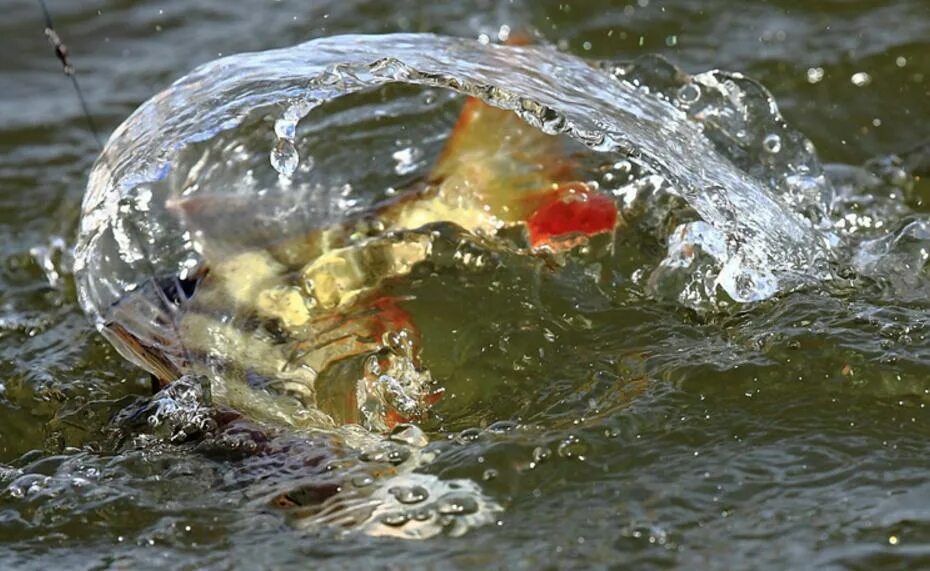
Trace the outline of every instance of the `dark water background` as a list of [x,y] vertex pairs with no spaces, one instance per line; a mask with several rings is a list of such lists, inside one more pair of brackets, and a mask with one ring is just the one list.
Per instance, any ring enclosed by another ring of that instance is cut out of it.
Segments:
[[[617,377],[636,376],[592,357],[580,405],[561,403],[533,418],[542,428],[516,436],[493,436],[444,455],[434,473],[478,479],[489,466],[500,473],[487,490],[508,505],[500,525],[473,531],[462,538],[410,543],[300,532],[244,504],[224,464],[169,448],[108,455],[104,427],[115,410],[148,391],[148,378],[127,364],[93,331],[76,305],[66,252],[73,245],[86,175],[97,151],[70,87],[42,34],[41,12],[35,2],[6,0],[0,25],[0,390],[0,567],[125,568],[389,567],[552,568],[624,567],[747,568],[915,568],[930,565],[930,412],[924,407],[930,388],[930,314],[920,302],[896,304],[855,297],[790,296],[719,324],[695,326],[669,309],[655,309],[657,326],[643,329],[629,345],[681,347],[681,358],[651,365],[655,383],[632,407],[583,423],[585,401]],[[52,1],[48,4],[75,62],[94,120],[108,133],[139,104],[193,67],[223,54],[282,47],[319,36],[352,32],[428,31],[471,37],[496,35],[500,26],[533,31],[576,55],[624,60],[643,53],[662,53],[692,73],[714,67],[745,72],[770,88],[787,120],[814,140],[823,161],[853,164],[908,148],[930,135],[930,4],[926,0],[773,2],[681,1],[597,2],[410,2]],[[550,460],[528,470],[537,446],[554,451]],[[573,382],[568,372],[555,371],[548,382]],[[578,343],[565,357],[589,358]],[[622,310],[605,316],[605,335]],[[868,73],[866,86],[851,80]]]

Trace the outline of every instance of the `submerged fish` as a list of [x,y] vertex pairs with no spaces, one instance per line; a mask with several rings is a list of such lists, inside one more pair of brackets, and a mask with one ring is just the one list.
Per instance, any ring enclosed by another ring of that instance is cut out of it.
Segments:
[[[559,137],[544,134],[512,113],[469,98],[430,176],[372,213],[299,235],[252,241],[247,230],[229,224],[224,214],[239,207],[237,218],[248,215],[249,205],[230,204],[222,194],[170,199],[167,206],[198,239],[203,262],[187,275],[152,279],[113,307],[103,331],[125,357],[149,371],[162,389],[155,401],[179,402],[197,392],[196,377],[222,379],[211,388],[227,408],[197,413],[203,420],[180,434],[199,433],[206,422],[220,442],[248,440],[254,454],[295,453],[316,444],[297,444],[276,426],[340,430],[339,439],[350,449],[360,451],[358,466],[333,476],[318,469],[325,450],[342,450],[340,467],[353,455],[331,442],[315,452],[298,485],[259,494],[260,500],[293,513],[299,521],[349,526],[371,534],[422,538],[442,531],[455,534],[490,521],[501,508],[467,480],[445,480],[412,471],[429,461],[424,433],[411,423],[423,420],[444,389],[421,362],[422,335],[401,300],[384,291],[386,283],[403,279],[419,264],[430,259],[436,242],[449,232],[493,243],[504,240],[529,257],[570,249],[597,235],[613,233],[622,222],[615,200],[576,178],[576,168]],[[159,418],[157,404],[122,416],[133,419]]]
[[[238,385],[295,396],[313,425],[328,426],[357,422],[375,431],[386,431],[398,423],[418,420],[443,391],[419,363],[420,342],[417,327],[398,300],[381,293],[382,283],[408,274],[415,265],[429,258],[438,225],[452,225],[471,235],[494,241],[503,230],[521,233],[526,253],[569,249],[591,236],[613,232],[621,220],[614,199],[573,178],[575,170],[558,137],[543,134],[512,113],[470,98],[428,180],[366,217],[254,247],[227,247],[222,235],[215,222],[215,198],[173,199],[169,205],[204,241],[205,262],[188,277],[152,283],[148,295],[162,296],[177,307],[176,337],[153,345],[132,335],[140,314],[132,299],[120,304],[105,329],[123,353],[155,375],[162,386],[187,373],[221,372],[226,388]],[[363,370],[357,372],[356,385],[342,382],[344,395],[334,396],[331,387],[318,386],[318,378],[340,361],[365,355]],[[254,408],[255,390],[225,400],[238,407]],[[343,406],[323,406],[320,394],[327,393],[330,404],[341,399]],[[220,318],[225,315],[245,316],[234,324]]]

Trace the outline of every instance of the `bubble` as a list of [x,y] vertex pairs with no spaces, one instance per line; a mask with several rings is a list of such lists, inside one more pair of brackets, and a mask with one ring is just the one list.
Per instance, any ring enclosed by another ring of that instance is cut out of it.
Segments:
[[393,527],[399,527],[405,525],[410,519],[408,512],[392,512],[383,515],[380,520],[381,523]]
[[767,134],[763,140],[763,147],[766,152],[773,154],[779,153],[782,147],[782,144],[780,136],[776,134]]
[[439,514],[446,515],[464,515],[476,513],[479,508],[478,502],[472,496],[453,492],[445,495],[436,502],[436,508]]
[[898,56],[895,61],[897,67],[902,68],[906,66],[907,64],[907,58],[903,56]]
[[871,76],[865,72],[858,72],[853,74],[850,79],[853,85],[860,87],[864,87],[870,84],[872,80]]
[[677,94],[679,101],[688,105],[694,104],[700,99],[701,93],[700,87],[696,84],[692,83],[687,83],[679,88]]
[[401,486],[391,488],[387,491],[399,502],[403,504],[414,504],[422,502],[429,498],[429,493],[424,487],[417,485],[407,487]]
[[351,481],[354,486],[359,488],[363,488],[372,485],[375,481],[374,477],[366,474],[364,475],[354,477]]
[[807,69],[807,81],[812,84],[819,83],[824,77],[825,72],[822,67],[812,67]]
[[409,458],[411,453],[408,448],[392,443],[388,442],[383,445],[373,449],[366,450],[359,455],[360,460],[365,462],[380,463],[387,463],[395,465],[401,464]]

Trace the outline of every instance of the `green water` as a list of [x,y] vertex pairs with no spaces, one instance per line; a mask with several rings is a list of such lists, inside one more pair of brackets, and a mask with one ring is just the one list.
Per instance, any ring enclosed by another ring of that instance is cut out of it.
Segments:
[[[465,284],[423,274],[404,293],[416,296],[408,308],[429,331],[440,307],[444,321],[466,324],[423,356],[462,398],[440,402],[430,430],[439,457],[426,470],[442,477],[470,477],[505,508],[498,524],[473,530],[463,537],[413,542],[298,530],[249,494],[256,473],[297,473],[308,463],[306,446],[283,447],[266,460],[205,453],[196,444],[117,447],[112,415],[150,394],[148,377],[124,362],[89,325],[77,306],[67,253],[74,241],[85,177],[97,151],[71,89],[43,37],[38,5],[4,1],[0,73],[0,429],[0,566],[14,568],[596,568],[600,567],[767,568],[917,568],[930,565],[929,411],[930,307],[921,297],[904,302],[874,287],[791,294],[736,314],[709,319],[645,299],[634,287],[591,287],[584,262],[540,282],[518,264],[495,279],[478,272]],[[431,31],[461,36],[496,35],[501,25],[532,31],[571,52],[588,57],[624,59],[659,52],[693,73],[716,67],[745,72],[770,88],[787,120],[813,139],[823,161],[851,164],[906,149],[930,136],[930,5],[925,0],[726,3],[722,0],[662,2],[231,2],[48,2],[69,47],[96,122],[108,133],[141,102],[199,63],[234,52],[287,46],[313,37],[348,32]],[[920,180],[907,200],[922,211],[930,189]],[[469,319],[475,306],[498,319]],[[519,305],[528,288],[536,295],[533,307]],[[643,254],[631,243],[630,259]]]

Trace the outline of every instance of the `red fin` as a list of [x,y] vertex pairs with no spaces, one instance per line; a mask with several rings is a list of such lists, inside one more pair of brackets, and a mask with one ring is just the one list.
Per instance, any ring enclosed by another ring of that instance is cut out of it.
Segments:
[[375,308],[377,311],[373,318],[373,324],[372,331],[373,335],[379,338],[385,333],[402,329],[407,330],[411,335],[418,336],[418,331],[414,324],[411,315],[400,307],[397,298],[388,296],[383,296],[375,299],[370,302],[371,307]]
[[531,199],[540,204],[530,216],[527,221],[530,242],[533,247],[544,245],[554,245],[553,240],[560,237],[574,235],[590,236],[613,231],[618,222],[618,210],[616,204],[612,198],[596,192],[583,183],[569,183],[547,192],[534,195]]
[[520,31],[521,32],[511,32],[508,38],[504,43],[505,45],[512,46],[524,46],[532,44],[532,37],[528,34],[524,32]]
[[401,415],[395,410],[391,409],[392,410],[388,410],[385,416],[385,424],[388,430],[392,429],[399,424],[403,424],[410,423],[411,420]]
[[444,394],[445,390],[444,388],[440,388],[435,391],[424,397],[424,401],[428,406],[432,406],[441,400]]

